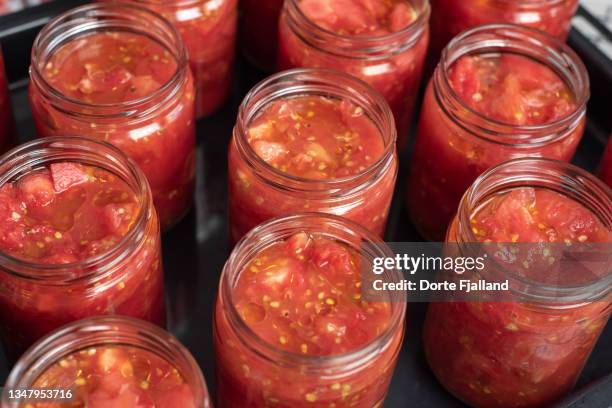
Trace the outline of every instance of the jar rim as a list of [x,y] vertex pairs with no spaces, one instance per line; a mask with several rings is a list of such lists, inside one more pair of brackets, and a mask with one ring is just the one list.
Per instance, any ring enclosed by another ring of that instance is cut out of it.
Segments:
[[[321,51],[346,58],[356,59],[377,58],[388,58],[389,54],[398,54],[413,46],[421,37],[427,28],[431,11],[430,0],[411,0],[410,3],[418,1],[421,6],[415,12],[417,16],[410,24],[399,31],[383,35],[373,36],[355,36],[339,34],[318,25],[305,15],[298,4],[300,0],[285,0],[283,8],[288,19],[289,27],[303,41],[309,45]],[[333,49],[329,45],[335,42],[340,46]]]
[[[455,124],[471,134],[490,142],[517,147],[538,147],[566,137],[584,120],[590,95],[588,71],[580,58],[570,47],[556,38],[539,30],[514,24],[486,24],[463,31],[453,39],[442,52],[441,58],[432,78],[433,90],[437,101],[444,114],[451,118]],[[484,52],[514,53],[534,60],[548,67],[569,86],[576,99],[576,108],[564,117],[553,122],[534,125],[517,125],[490,118],[467,104],[454,90],[450,82],[448,72],[458,59],[467,55],[480,54]]]
[[[332,239],[350,246],[348,241],[339,237],[340,231],[360,240],[363,247],[377,256],[394,257],[391,249],[377,236],[357,223],[342,217],[323,213],[308,212],[295,215],[274,218],[254,228],[238,242],[224,266],[220,280],[218,296],[225,306],[223,310],[231,329],[241,342],[261,358],[288,366],[298,366],[302,369],[314,373],[339,366],[346,370],[362,365],[368,357],[391,344],[399,328],[403,332],[407,301],[406,293],[402,292],[392,292],[389,301],[392,306],[391,319],[386,329],[361,348],[340,354],[328,355],[308,355],[282,350],[258,336],[242,319],[233,301],[231,288],[250,260],[260,251],[298,231],[310,233]],[[385,271],[383,276],[390,281],[397,281],[402,278],[401,271],[395,269]],[[321,226],[317,228],[307,227],[314,222],[319,222],[332,232],[326,231]],[[371,257],[373,254],[361,255]]]
[[[545,158],[517,158],[502,163],[484,172],[465,193],[460,203],[457,215],[457,240],[460,246],[479,241],[471,226],[471,217],[486,200],[510,190],[522,187],[544,188],[559,193],[581,204],[604,224],[612,232],[612,189],[592,174],[572,164]],[[547,284],[512,273],[501,266],[498,268],[505,277],[516,283],[515,291],[527,299],[553,307],[559,307],[560,293],[565,304],[572,302],[582,304],[586,301],[600,300],[612,294],[612,272],[597,280],[576,284],[563,286]]]
[[[47,98],[68,105],[61,108],[64,112],[78,116],[101,118],[120,118],[136,116],[147,116],[158,107],[162,106],[179,92],[189,73],[188,54],[180,33],[175,26],[161,15],[139,4],[101,2],[81,6],[67,11],[53,18],[37,35],[34,41],[31,53],[30,76],[32,82]],[[41,71],[49,55],[65,44],[81,37],[112,28],[122,31],[127,31],[150,37],[155,36],[159,37],[164,36],[164,40],[153,39],[166,49],[176,61],[177,67],[172,77],[159,88],[149,94],[133,100],[111,103],[95,103],[67,96],[49,83]],[[143,21],[153,22],[157,33],[148,26],[143,26]],[[96,109],[103,111],[96,113],[84,113],[85,111]],[[130,23],[123,27],[119,22]]]
[[[133,347],[153,353],[178,369],[183,377],[194,383],[193,392],[200,395],[194,395],[194,401],[202,401],[197,408],[208,408],[207,400],[208,392],[206,383],[202,372],[192,354],[172,335],[166,331],[146,321],[125,316],[99,316],[87,318],[70,323],[52,332],[41,339],[28,349],[15,365],[7,378],[5,390],[10,389],[26,389],[31,388],[35,380],[51,365],[63,358],[79,351],[90,348],[116,345]],[[9,407],[16,407],[18,403],[9,403]],[[2,400],[4,406],[6,395],[4,393]]]
[[[127,259],[132,245],[139,245],[146,237],[147,224],[152,216],[152,200],[151,191],[145,175],[136,163],[115,146],[103,141],[75,136],[54,136],[31,141],[11,150],[0,158],[0,169],[9,168],[10,172],[5,170],[0,178],[0,187],[24,170],[61,160],[83,160],[82,154],[90,155],[89,160],[97,160],[95,165],[120,177],[131,187],[139,202],[140,208],[137,218],[126,234],[111,249],[83,260],[62,264],[48,264],[17,258],[0,251],[0,273],[5,272],[18,278],[43,282],[67,284],[83,281],[102,276],[118,264]],[[71,276],[74,269],[86,269],[85,273],[76,277]],[[20,272],[21,268],[27,271],[35,271],[44,273]],[[119,170],[126,173],[126,177],[117,174]],[[126,180],[127,176],[133,180]]]
[[[339,71],[322,68],[303,68],[283,71],[269,77],[260,82],[248,92],[239,108],[233,139],[238,151],[249,166],[254,169],[257,176],[277,188],[293,192],[319,193],[327,197],[345,197],[359,192],[391,168],[395,158],[397,133],[391,109],[382,95],[364,81]],[[339,99],[348,99],[363,109],[365,113],[377,128],[385,144],[385,148],[380,158],[358,174],[339,178],[319,180],[292,175],[274,167],[259,156],[247,139],[248,127],[253,118],[272,102],[282,98],[307,95],[309,94],[333,97]]]

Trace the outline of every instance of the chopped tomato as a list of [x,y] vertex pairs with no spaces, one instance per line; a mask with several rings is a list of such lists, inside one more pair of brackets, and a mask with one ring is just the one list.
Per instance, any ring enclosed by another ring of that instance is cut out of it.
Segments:
[[470,107],[488,118],[515,125],[535,125],[552,123],[568,115],[577,108],[567,84],[550,68],[527,57],[508,54],[503,54],[499,57],[475,56],[463,56],[452,66],[449,75],[451,85],[459,97]]
[[[74,404],[95,408],[171,408],[178,407],[185,408],[196,407],[201,404],[195,401],[192,389],[185,381],[180,371],[170,362],[148,351],[124,346],[106,346],[97,348],[90,348],[64,357],[39,375],[35,382],[34,387],[70,389],[74,392]],[[59,408],[64,405],[57,403],[35,403],[31,404],[33,408]],[[146,370],[141,369],[142,362],[146,362]]]
[[50,174],[53,181],[54,188],[56,193],[62,193],[70,188],[85,182],[89,181],[89,177],[84,170],[84,168],[80,164],[64,162],[66,163],[55,163],[50,165]]
[[318,25],[342,35],[362,36],[369,35],[380,35],[399,31],[407,27],[415,18],[412,7],[408,1],[402,0],[383,1],[379,0],[300,0],[299,6],[303,13],[312,21]]

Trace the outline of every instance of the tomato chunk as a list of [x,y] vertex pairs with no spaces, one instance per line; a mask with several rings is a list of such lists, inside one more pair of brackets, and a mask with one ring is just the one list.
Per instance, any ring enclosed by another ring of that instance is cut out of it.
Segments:
[[[186,408],[200,406],[194,399],[194,393],[179,370],[170,362],[151,352],[127,346],[105,346],[96,348],[91,348],[66,356],[42,373],[35,381],[34,387],[70,389],[74,392],[74,403],[93,408],[171,408],[177,407]],[[59,408],[64,405],[57,403],[32,403],[33,408]]]
[[140,211],[140,207],[134,192],[124,181],[108,172],[98,168],[70,162],[60,162],[26,175],[17,181],[3,186],[0,192],[0,217],[8,223],[7,228],[0,241],[0,250],[22,259],[47,263],[67,263],[85,259],[92,255],[106,251],[128,232]]

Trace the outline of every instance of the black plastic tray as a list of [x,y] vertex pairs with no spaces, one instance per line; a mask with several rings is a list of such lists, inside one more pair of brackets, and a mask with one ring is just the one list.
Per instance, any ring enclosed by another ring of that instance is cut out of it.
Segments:
[[[177,227],[163,236],[163,251],[171,331],[185,344],[199,362],[206,377],[210,389],[214,395],[214,378],[212,340],[212,312],[221,270],[230,250],[227,230],[227,148],[239,103],[246,92],[265,75],[255,70],[239,58],[233,95],[225,107],[211,118],[198,122],[198,179],[194,208]],[[27,97],[27,70],[31,45],[36,33],[53,15],[87,1],[77,0],[61,0],[0,18],[0,39],[4,52],[12,92],[14,109],[22,142],[32,138],[34,133]],[[465,407],[441,387],[427,368],[421,345],[421,330],[426,304],[410,304],[408,308],[406,337],[385,407],[420,407],[424,408]],[[612,64],[577,32],[572,32],[570,43],[578,50],[588,67],[595,86],[591,104],[587,132],[574,161],[589,170],[593,170],[602,154],[604,145],[612,127],[609,99],[612,94]],[[559,407],[611,408],[612,404],[612,324],[608,324],[578,382],[576,394]],[[402,170],[393,204],[387,234],[388,241],[420,241],[405,212],[403,200],[404,175]],[[0,385],[4,382],[8,368],[0,352]],[[410,154],[406,151],[400,159],[404,170]]]

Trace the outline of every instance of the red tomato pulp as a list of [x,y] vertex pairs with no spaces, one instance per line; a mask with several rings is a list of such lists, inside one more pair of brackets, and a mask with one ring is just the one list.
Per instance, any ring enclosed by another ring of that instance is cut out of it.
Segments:
[[84,406],[91,408],[194,408],[202,406],[194,397],[190,386],[173,364],[150,352],[139,348],[118,345],[114,346],[91,347],[66,356],[40,374],[32,385],[36,388],[72,390],[73,400],[68,403],[54,402],[37,402],[26,404],[27,408],[61,408],[71,406]]

